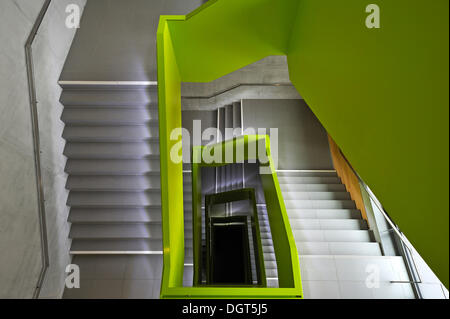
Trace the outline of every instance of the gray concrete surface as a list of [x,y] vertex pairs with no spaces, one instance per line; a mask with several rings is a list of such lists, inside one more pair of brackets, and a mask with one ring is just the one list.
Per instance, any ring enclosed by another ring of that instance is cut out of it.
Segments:
[[72,261],[69,254],[70,242],[68,236],[70,225],[67,221],[69,209],[66,205],[67,193],[65,186],[67,176],[64,172],[66,159],[63,153],[65,142],[62,136],[64,125],[60,118],[63,108],[59,101],[61,89],[57,83],[76,31],[75,29],[68,29],[65,25],[66,16],[65,7],[70,4],[77,4],[82,11],[87,0],[57,0],[52,2],[42,23],[32,47],[33,51],[37,94],[41,149],[41,167],[44,188],[49,256],[49,265],[39,298],[61,298],[64,288],[65,268]]
[[79,265],[81,277],[80,288],[66,289],[64,293],[64,299],[120,299],[124,298],[131,299],[159,299],[162,269],[162,255],[98,255],[94,256],[78,255],[73,258],[73,262]]
[[[278,128],[278,169],[282,169],[297,170],[301,169],[306,170],[333,169],[326,131],[306,104],[304,100],[267,100],[254,99],[254,100],[242,100],[243,114],[243,123],[244,129],[253,128],[266,128],[269,135],[269,128]],[[271,146],[273,150],[275,140],[271,140]]]
[[[182,99],[182,110],[214,110],[225,105],[244,99],[301,99],[300,95],[295,88],[290,82],[286,56],[269,56],[265,58],[242,68],[211,82],[202,83],[184,82],[181,87]],[[234,86],[242,85],[238,87]]]
[[[24,45],[27,37],[44,2],[43,0],[5,0],[0,3],[0,89],[0,253],[2,257],[0,261],[0,298],[32,298],[42,265],[37,193],[35,176],[30,107],[29,102],[25,62]],[[63,169],[66,160],[62,154],[64,143],[61,137],[63,123],[58,119],[63,107],[58,103],[61,88],[56,84],[76,30],[65,28],[65,6],[70,3],[78,4],[82,8],[86,0],[58,0],[52,2],[33,44],[33,51],[39,119],[41,148],[41,159],[47,221],[50,264],[41,292],[41,298],[61,298],[64,286],[64,270],[69,261],[67,235],[68,231],[65,183]]]
[[37,192],[35,176],[30,110],[28,96],[24,46],[27,37],[44,1],[5,0],[0,2],[0,154],[0,298],[28,298],[32,297],[42,265],[39,226]]
[[202,4],[202,0],[95,0],[88,2],[81,23],[81,27],[77,33],[61,77],[62,80],[102,80],[133,81],[156,80],[156,32],[160,14],[187,14]]

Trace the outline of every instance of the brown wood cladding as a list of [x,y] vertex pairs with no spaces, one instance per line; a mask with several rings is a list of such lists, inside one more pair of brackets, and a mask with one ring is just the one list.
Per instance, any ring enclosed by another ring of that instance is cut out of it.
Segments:
[[328,135],[329,144],[333,162],[335,169],[338,175],[341,179],[343,183],[346,187],[351,196],[352,200],[356,203],[356,207],[360,210],[363,218],[367,221],[367,216],[360,188],[358,177],[354,173],[352,169],[349,165],[346,160],[343,156],[338,146],[331,137],[332,136]]

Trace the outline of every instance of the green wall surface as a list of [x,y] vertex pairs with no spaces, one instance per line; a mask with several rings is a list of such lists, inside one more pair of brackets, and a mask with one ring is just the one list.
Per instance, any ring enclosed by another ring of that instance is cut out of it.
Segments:
[[185,21],[170,21],[169,25],[173,40],[175,53],[182,81],[191,82],[208,82],[261,59],[269,55],[284,55],[288,46],[290,32],[293,20],[297,12],[298,0],[225,0],[209,1],[209,7],[189,15]]
[[158,74],[158,81],[160,154],[161,197],[162,209],[164,264],[162,286],[162,295],[167,288],[182,285],[184,264],[184,237],[183,187],[182,163],[175,163],[170,160],[170,150],[178,140],[170,140],[172,129],[181,127],[181,83],[172,44],[171,36],[166,19],[178,19],[177,15],[160,18],[157,36]]
[[373,191],[390,215],[424,259],[448,288],[449,276],[449,44],[449,0],[378,0],[374,2],[380,6],[381,29],[368,29],[365,25],[365,6],[371,2],[360,0],[346,0],[344,5],[341,1],[329,0],[300,0],[296,20],[292,31],[288,54],[288,61],[291,81],[341,149],[356,170]]

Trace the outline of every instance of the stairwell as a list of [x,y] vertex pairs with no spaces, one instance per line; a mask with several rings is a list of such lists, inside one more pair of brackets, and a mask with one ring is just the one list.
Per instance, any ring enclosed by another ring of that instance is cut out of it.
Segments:
[[[235,163],[218,167],[214,169],[212,186],[207,187],[208,189],[203,189],[203,199],[205,194],[223,192],[238,189],[245,187],[252,187],[260,191],[257,200],[258,217],[260,226],[261,238],[263,248],[266,277],[266,283],[268,287],[278,287],[278,274],[275,256],[265,202],[261,195],[262,188],[255,172],[256,164],[240,163]],[[192,195],[192,181],[191,172],[188,168],[184,173],[184,200],[185,222],[185,263],[184,286],[192,286],[193,273],[192,228],[192,203],[191,199]],[[240,102],[233,102],[233,103],[217,109],[217,128],[221,138],[217,140],[230,140],[235,136],[239,136],[243,134],[242,125],[242,106]],[[230,216],[239,211],[238,205],[230,205],[228,212]],[[204,244],[205,242],[204,219],[203,221],[203,231],[202,236]],[[202,212],[204,215],[204,207],[202,207]],[[252,265],[254,272],[256,266]]]
[[66,141],[64,154],[67,158],[65,170],[68,176],[66,186],[69,191],[67,203],[70,208],[69,220],[71,224],[70,237],[72,241],[70,252],[73,257],[72,263],[79,265],[81,276],[81,287],[77,289],[65,289],[64,298],[158,298],[162,264],[161,198],[160,190],[159,161],[158,116],[156,86],[114,85],[63,85],[63,90],[60,100],[64,107],[61,119],[65,125],[63,136]]

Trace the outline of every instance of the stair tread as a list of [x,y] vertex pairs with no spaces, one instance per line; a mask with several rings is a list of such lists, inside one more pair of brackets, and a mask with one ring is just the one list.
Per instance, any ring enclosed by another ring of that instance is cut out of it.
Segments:
[[286,200],[351,200],[350,194],[346,191],[342,192],[334,191],[323,191],[319,192],[311,191],[283,191],[283,198]]
[[159,132],[157,125],[131,125],[127,126],[123,125],[119,126],[74,126],[66,125],[63,131],[63,138],[70,142],[108,142],[141,141],[159,141]]
[[[75,239],[138,239],[142,238],[153,239],[162,239],[162,229],[161,224],[105,224],[72,224],[69,237]],[[187,241],[192,238],[192,231],[185,231],[185,237]]]
[[303,191],[312,192],[330,192],[339,191],[346,192],[346,188],[345,185],[341,184],[336,184],[316,183],[308,184],[310,183],[299,184],[295,184],[285,183],[284,184],[280,184],[280,187],[283,193],[288,192],[299,192]]
[[361,219],[361,214],[359,210],[355,209],[287,209],[287,213],[290,219],[300,218],[307,219],[305,218],[318,219]]
[[301,230],[295,229],[293,232],[295,241],[328,242],[373,242],[373,237],[371,231],[367,230]]
[[286,177],[338,177],[337,172],[333,170],[325,170],[321,171],[317,170],[277,170],[277,176]]
[[380,245],[376,242],[304,242],[296,241],[296,244],[299,255],[349,255],[372,256],[382,256]]
[[74,239],[71,246],[70,253],[75,254],[85,252],[130,252],[134,251],[136,252],[149,251],[162,252],[162,239]]
[[345,209],[355,209],[357,204],[352,200],[303,200],[289,199],[285,199],[285,205],[287,209]]
[[147,141],[145,142],[108,143],[106,142],[102,143],[94,142],[85,143],[81,142],[70,142],[66,143],[63,154],[67,157],[73,159],[140,159],[152,157],[159,158],[159,141]]
[[115,225],[95,224],[91,225],[81,224],[72,224],[69,237],[74,239],[83,238],[87,239],[92,238],[116,239],[125,238],[147,238],[162,239],[162,229],[160,224],[149,224],[151,225],[141,224],[130,225],[122,224]]
[[89,208],[71,208],[69,214],[68,221],[74,223],[146,223],[161,223],[161,210],[156,208],[124,208],[120,209],[96,208],[95,209]]
[[117,108],[115,109],[93,108],[65,108],[62,113],[61,119],[65,124],[91,125],[99,126],[100,125],[141,125],[158,121],[158,113],[156,109],[121,109]]
[[297,176],[278,176],[278,174],[277,174],[280,185],[285,184],[341,184],[341,181],[339,177],[323,177],[311,176],[307,177]]
[[70,174],[85,175],[128,175],[159,174],[160,165],[159,160],[153,159],[128,160],[122,159],[68,159],[66,164],[65,171]]
[[154,206],[159,207],[161,204],[161,195],[157,192],[100,192],[70,191],[67,201],[67,205],[73,207],[146,207]]
[[361,219],[290,219],[291,229],[295,230],[299,229],[310,230],[346,230],[366,230],[368,229],[366,221]]
[[64,89],[60,98],[60,102],[65,106],[94,106],[98,107],[103,106],[107,107],[124,106],[129,106],[133,107],[138,106],[157,106],[157,94],[156,87],[138,88],[131,88],[123,89],[116,87],[112,87],[108,88],[104,87],[103,88],[89,89],[82,88],[74,89]]
[[70,175],[67,180],[66,184],[66,188],[72,190],[134,190],[138,191],[147,190],[151,190],[160,191],[160,176],[140,176],[136,175],[126,176],[128,175],[120,176],[96,176]]

